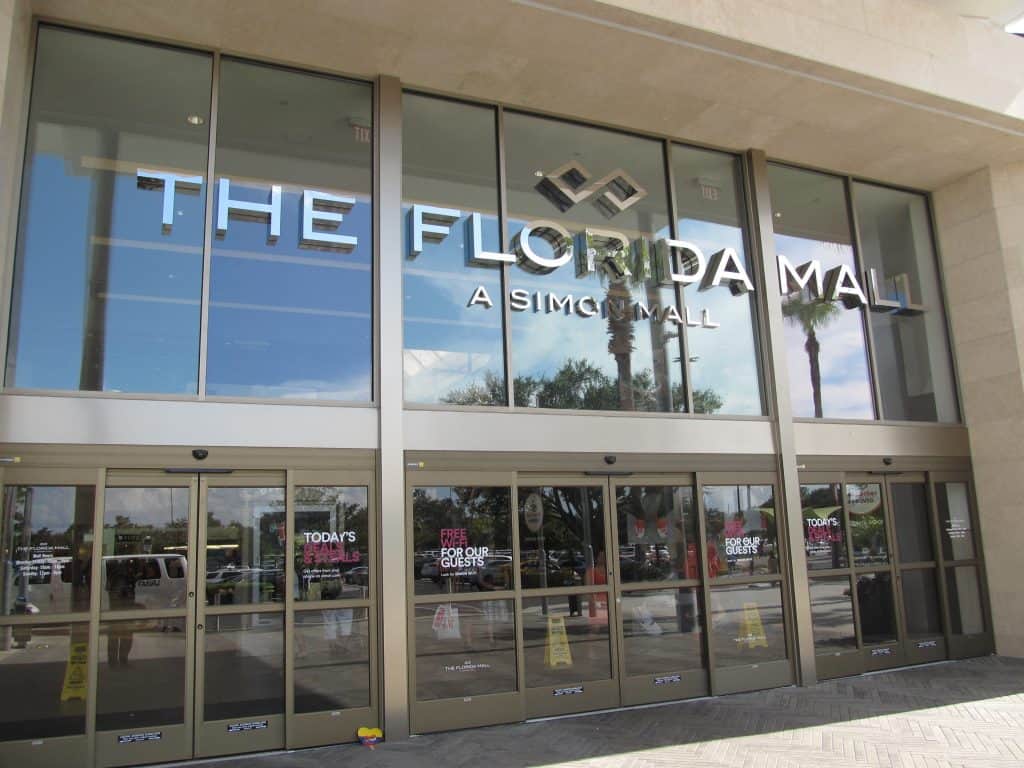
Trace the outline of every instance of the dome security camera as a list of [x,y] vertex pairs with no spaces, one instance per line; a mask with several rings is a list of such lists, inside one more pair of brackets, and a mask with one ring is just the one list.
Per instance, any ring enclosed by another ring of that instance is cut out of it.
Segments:
[[200,461],[205,460],[208,456],[210,452],[206,449],[202,448],[197,448],[192,450],[191,454],[195,460]]

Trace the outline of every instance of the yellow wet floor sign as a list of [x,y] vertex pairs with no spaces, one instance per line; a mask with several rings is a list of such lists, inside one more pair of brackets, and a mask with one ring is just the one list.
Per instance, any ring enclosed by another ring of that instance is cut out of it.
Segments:
[[571,667],[573,663],[565,625],[565,619],[561,617],[548,617],[548,631],[544,662],[547,667],[552,668],[563,665]]
[[64,702],[74,699],[86,700],[87,683],[87,642],[71,643],[69,658],[65,674],[60,700]]
[[751,649],[758,647],[769,647],[757,603],[747,601],[743,606],[743,617],[741,621],[739,643]]

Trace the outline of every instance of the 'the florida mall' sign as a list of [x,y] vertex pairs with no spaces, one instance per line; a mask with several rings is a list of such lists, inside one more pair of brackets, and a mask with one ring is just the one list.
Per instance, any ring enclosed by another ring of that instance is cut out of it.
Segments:
[[[646,237],[630,240],[621,231],[589,227],[574,238],[561,224],[547,219],[527,222],[512,239],[512,253],[484,251],[483,246],[481,213],[466,213],[466,262],[474,267],[515,263],[531,273],[542,275],[574,262],[577,278],[600,272],[611,280],[632,283],[656,279],[661,285],[696,285],[701,292],[725,286],[736,297],[756,290],[743,262],[732,247],[721,248],[708,256],[696,243],[663,237],[652,244]],[[899,275],[889,281],[895,286],[895,299],[881,295],[876,269],[864,271],[869,292],[865,293],[852,267],[844,264],[825,270],[817,259],[795,266],[781,253],[777,256],[780,292],[784,295],[806,290],[815,300],[836,301],[851,309],[867,305],[874,311],[916,315],[924,308],[911,300],[908,276]],[[511,289],[507,300],[512,311],[556,313],[581,317],[633,318],[713,329],[719,327],[706,308],[694,316],[688,306],[681,314],[675,306],[660,307],[639,301],[629,303],[607,298]],[[356,198],[312,190],[302,190],[300,246],[350,251],[358,245],[358,237],[338,232],[346,215],[356,203]],[[268,242],[275,243],[280,235],[282,187],[272,184],[268,204],[230,198],[230,179],[218,180],[216,234],[225,235],[231,218],[263,219],[269,222]],[[421,254],[425,242],[442,242],[465,213],[457,209],[415,204],[409,212],[409,260]],[[138,185],[148,189],[163,188],[163,227],[166,232],[172,227],[175,189],[198,189],[204,178],[155,170],[137,169]],[[466,305],[492,309],[495,303],[483,285],[475,287]],[[544,255],[534,248],[535,238],[547,244]],[[620,211],[631,204],[610,196]]]

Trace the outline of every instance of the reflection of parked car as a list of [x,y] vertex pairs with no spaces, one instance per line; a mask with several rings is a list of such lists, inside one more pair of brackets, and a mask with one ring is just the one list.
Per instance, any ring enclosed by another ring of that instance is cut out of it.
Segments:
[[480,590],[510,589],[512,585],[512,573],[513,561],[512,556],[498,555],[486,558],[485,564],[475,576],[474,582]]
[[345,582],[351,584],[363,586],[368,586],[368,566],[356,566],[343,574],[342,577]]
[[154,609],[181,607],[185,605],[186,583],[186,558],[179,554],[103,556],[102,591],[105,609],[147,608]]
[[421,568],[420,571],[422,577],[431,579],[436,582],[440,580],[438,560],[436,558],[424,563]]
[[284,599],[284,572],[280,570],[267,570],[256,568],[242,569],[219,580],[211,583],[208,578],[206,588],[207,604],[217,605],[239,603],[264,602],[276,602]]

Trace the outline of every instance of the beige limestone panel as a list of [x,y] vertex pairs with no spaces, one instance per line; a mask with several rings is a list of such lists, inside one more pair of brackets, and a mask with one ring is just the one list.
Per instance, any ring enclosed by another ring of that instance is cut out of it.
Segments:
[[[935,8],[920,0],[862,0],[858,4],[864,14],[864,30],[849,25],[847,16],[835,21],[821,18],[821,2],[791,0],[783,8],[769,0],[741,2],[734,0],[695,3],[666,3],[655,0],[600,0],[601,4],[692,27],[812,61],[826,63],[839,69],[859,72],[883,80],[1005,114],[1024,117],[1024,105],[1013,103],[1024,87],[1024,46],[1010,44],[1005,33],[982,20],[966,19]],[[931,62],[939,57],[952,63],[943,70],[972,68],[995,86],[978,88],[974,83],[939,79]],[[595,4],[577,0],[547,0],[552,3],[584,10]],[[878,56],[871,41],[885,41],[885,55]],[[990,56],[978,55],[987,47]]]
[[959,304],[951,308],[951,322],[956,340],[961,344],[973,343],[995,335],[1002,335],[1014,332],[1015,326],[1009,296],[993,295],[973,301]]
[[816,3],[808,3],[804,0],[767,0],[766,5],[780,7],[792,12],[805,14],[822,21],[832,24],[836,24],[861,32],[867,32],[866,14],[863,3],[859,0],[821,0]]
[[[1018,420],[1004,420],[968,424],[971,440],[972,458],[976,463],[990,460],[1012,460],[1024,462],[1024,426]],[[1011,355],[1016,356],[1015,347]],[[1024,463],[1022,463],[1022,471],[1024,471]]]
[[1024,419],[1024,382],[1019,371],[1013,371],[1006,374],[991,377],[960,382],[964,400],[965,420],[969,427],[985,422],[994,421],[1002,421],[1009,418]]
[[1021,362],[1017,350],[1016,332],[1012,331],[988,336],[962,345],[958,351],[958,357],[960,380],[965,383],[988,379],[1020,371]]
[[959,18],[947,12],[939,10],[926,3],[913,0],[901,0],[897,3],[890,0],[862,0],[867,33],[882,38],[897,46],[907,46],[927,52],[934,58],[939,57],[962,61],[967,55],[967,38],[963,24]]
[[960,264],[944,265],[946,295],[951,308],[955,309],[960,305],[988,298],[1005,296],[1007,292],[1006,278],[1001,251],[998,251],[963,260]]
[[933,191],[933,200],[937,217],[937,225],[940,231],[944,231],[953,225],[975,219],[983,214],[991,212],[995,205],[993,197],[992,173],[988,166],[977,170],[954,182]]
[[952,268],[974,259],[989,257],[995,262],[1000,260],[1001,243],[999,237],[998,219],[994,211],[990,210],[980,214],[969,220],[957,223],[949,223],[942,214],[947,207],[936,198],[936,208],[940,246],[942,250],[943,263]]

